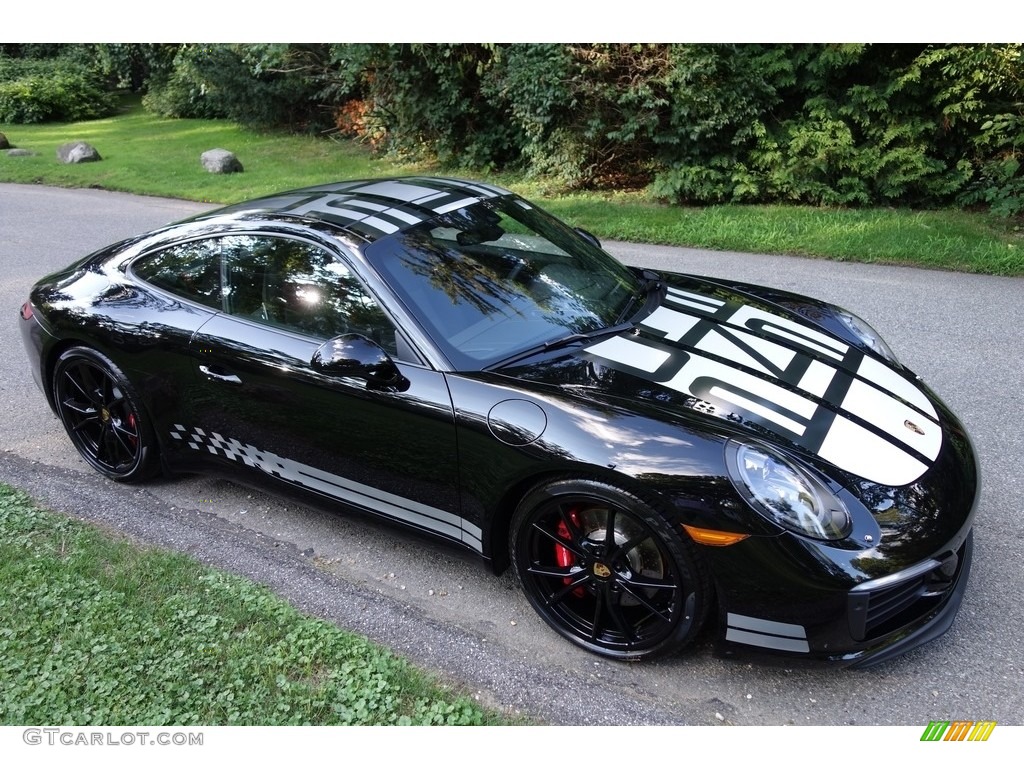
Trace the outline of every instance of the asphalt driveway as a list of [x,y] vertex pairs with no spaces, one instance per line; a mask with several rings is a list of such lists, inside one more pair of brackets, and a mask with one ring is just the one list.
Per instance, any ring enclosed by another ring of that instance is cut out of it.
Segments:
[[127,488],[104,480],[80,461],[30,378],[14,315],[35,280],[102,245],[205,209],[198,204],[101,192],[0,184],[0,304],[8,314],[7,331],[0,336],[0,480],[28,489],[48,505],[125,532],[139,540],[182,551],[268,585],[303,609],[365,634],[465,685],[484,701],[560,724],[816,724],[926,725],[931,719],[994,720],[1001,724],[1024,724],[1024,567],[1022,458],[1024,454],[1024,335],[1020,322],[1024,280],[792,258],[610,243],[607,247],[625,261],[664,270],[726,276],[826,298],[867,318],[889,342],[901,359],[924,378],[966,422],[981,456],[984,484],[975,537],[975,566],[962,610],[950,634],[895,661],[861,672],[766,666],[715,658],[705,646],[683,657],[643,665],[606,662],[569,646],[541,624],[508,574],[495,579],[473,557],[368,520],[316,512],[220,481],[186,477]]

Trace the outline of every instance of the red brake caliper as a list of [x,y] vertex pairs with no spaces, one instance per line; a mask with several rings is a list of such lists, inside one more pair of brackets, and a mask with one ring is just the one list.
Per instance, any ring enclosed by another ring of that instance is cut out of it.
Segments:
[[[561,545],[555,544],[555,558],[558,566],[564,568],[570,568],[575,562],[575,557],[569,549]],[[557,529],[557,537],[568,541],[572,541],[572,536],[564,520],[560,520]],[[569,514],[570,519],[574,525],[579,526],[578,514],[576,510],[572,510]],[[584,590],[581,585],[573,590],[573,595],[577,597],[584,597]],[[572,584],[572,578],[564,576],[563,581],[566,585]]]
[[134,448],[137,444],[138,436],[136,417],[133,412],[129,412],[127,421],[130,428],[134,434],[129,439],[129,440]]

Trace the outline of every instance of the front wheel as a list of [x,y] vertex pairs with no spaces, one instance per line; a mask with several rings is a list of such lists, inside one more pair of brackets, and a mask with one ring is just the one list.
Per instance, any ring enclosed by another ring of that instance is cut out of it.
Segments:
[[640,498],[617,487],[590,480],[563,480],[541,485],[527,494],[518,507],[511,525],[510,544],[513,564],[530,602],[544,620],[561,635],[592,652],[615,659],[642,659],[675,652],[690,642],[699,631],[707,615],[711,589],[708,574],[693,545],[681,532],[677,533],[661,513]]
[[134,391],[124,375],[110,359],[92,348],[74,347],[61,354],[54,369],[53,392],[57,412],[73,444],[80,454],[94,469],[115,480],[129,482],[143,479],[152,473],[156,452],[155,440],[150,426],[143,416]]

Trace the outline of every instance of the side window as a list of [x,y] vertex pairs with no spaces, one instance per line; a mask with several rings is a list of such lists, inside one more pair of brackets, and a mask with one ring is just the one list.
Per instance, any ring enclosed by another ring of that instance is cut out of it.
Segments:
[[196,302],[219,311],[222,306],[221,290],[220,247],[218,240],[200,240],[172,247],[136,262],[132,267],[133,272],[143,279],[176,295]]
[[400,359],[411,359],[398,354],[399,344],[393,324],[348,268],[327,251],[312,244],[288,238],[247,235],[228,235],[189,242],[168,248],[133,264],[132,269],[137,276],[172,293],[238,317],[326,340],[335,336],[351,333],[363,335],[379,344],[390,354]]
[[325,340],[343,334],[354,333],[366,336],[379,344],[393,356],[397,350],[395,329],[377,303],[365,290],[349,269],[328,252],[312,244],[287,238],[247,236],[221,237],[224,284],[224,310],[230,314]]

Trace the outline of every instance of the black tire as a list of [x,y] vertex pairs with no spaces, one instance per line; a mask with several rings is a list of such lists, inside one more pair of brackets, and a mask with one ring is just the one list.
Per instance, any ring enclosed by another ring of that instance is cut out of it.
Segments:
[[117,481],[130,482],[140,481],[152,475],[156,462],[157,447],[152,428],[141,409],[139,398],[123,373],[109,358],[95,350],[85,347],[74,347],[63,352],[56,362],[53,378],[53,394],[57,413],[75,447],[83,458],[97,471]]
[[711,598],[710,577],[692,542],[676,531],[655,508],[631,493],[605,483],[580,479],[568,479],[542,484],[526,494],[514,514],[510,534],[510,550],[514,568],[531,604],[543,619],[562,636],[594,653],[616,659],[645,659],[676,652],[692,641],[703,625]]

